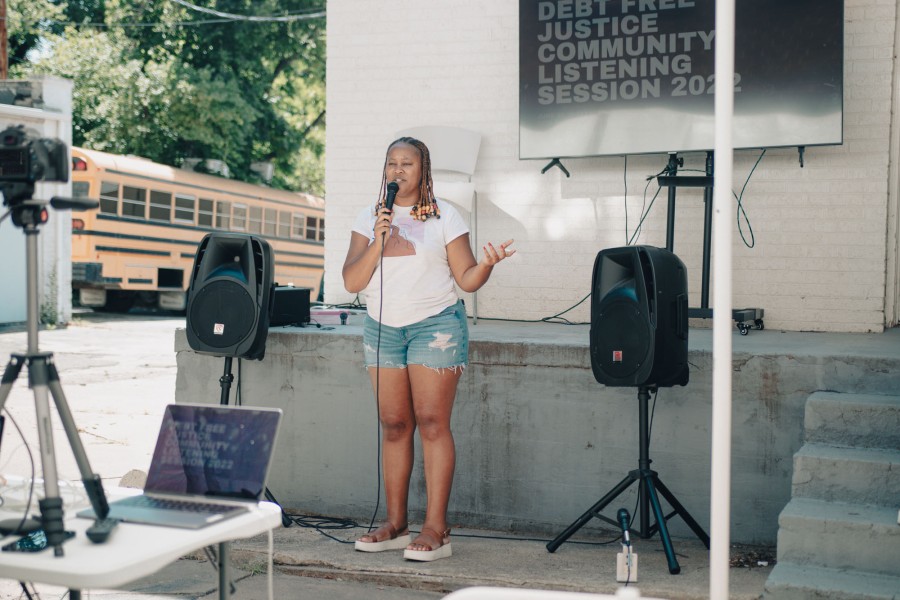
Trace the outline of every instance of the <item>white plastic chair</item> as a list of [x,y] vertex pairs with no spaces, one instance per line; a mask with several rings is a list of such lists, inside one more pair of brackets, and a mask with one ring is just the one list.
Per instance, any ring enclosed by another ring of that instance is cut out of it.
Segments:
[[[423,126],[406,129],[397,132],[396,137],[413,137],[425,143],[430,153],[435,196],[452,203],[469,214],[470,240],[476,259],[479,255],[477,236],[477,193],[472,179],[475,169],[481,142],[481,134],[468,129],[446,126]],[[471,293],[473,324],[477,324],[477,292]]]

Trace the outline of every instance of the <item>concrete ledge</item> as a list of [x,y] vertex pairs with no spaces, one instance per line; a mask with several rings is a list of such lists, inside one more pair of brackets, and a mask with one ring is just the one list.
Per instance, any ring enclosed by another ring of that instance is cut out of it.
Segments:
[[[587,326],[495,323],[481,319],[471,330],[470,364],[461,381],[454,412],[457,463],[450,517],[452,525],[557,535],[638,465],[638,405],[636,388],[608,388],[598,384],[591,373]],[[281,407],[286,414],[269,487],[283,505],[302,511],[368,520],[378,503],[378,430],[374,399],[362,358],[361,326],[349,325],[330,328],[287,328],[270,330],[264,361],[235,361],[231,400],[256,405]],[[732,539],[735,543],[770,544],[775,542],[779,512],[790,499],[793,455],[802,444],[804,406],[809,395],[818,390],[893,393],[900,368],[900,335],[788,334],[768,330],[741,337],[735,329],[733,361]],[[711,330],[690,330],[690,384],[658,391],[649,454],[660,478],[704,529],[709,524],[712,351]],[[223,358],[192,353],[182,329],[174,336],[178,367],[176,402],[219,402]],[[410,498],[411,523],[420,522],[425,502],[419,449]],[[637,488],[632,486],[609,506],[609,516],[621,507],[634,508]],[[583,536],[609,535],[609,528],[595,518],[582,529]],[[668,522],[673,537],[694,537],[677,516]]]

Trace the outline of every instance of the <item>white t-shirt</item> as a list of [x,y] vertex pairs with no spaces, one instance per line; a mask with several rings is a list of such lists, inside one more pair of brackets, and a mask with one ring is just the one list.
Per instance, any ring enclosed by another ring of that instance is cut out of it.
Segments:
[[[383,259],[384,304],[381,316],[382,324],[394,327],[407,326],[439,313],[459,300],[449,266],[446,246],[453,240],[469,231],[467,225],[453,206],[441,200],[437,200],[441,218],[430,217],[424,222],[412,218],[409,207],[395,206],[391,234],[386,241]],[[381,268],[379,265],[362,293],[365,297],[368,315],[377,321],[381,307]],[[360,212],[352,230],[374,241],[375,214],[372,207],[368,206]]]

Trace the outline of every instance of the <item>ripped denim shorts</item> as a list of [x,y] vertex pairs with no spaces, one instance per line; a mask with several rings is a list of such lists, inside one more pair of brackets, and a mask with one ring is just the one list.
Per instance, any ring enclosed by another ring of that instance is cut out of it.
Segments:
[[463,368],[468,365],[468,348],[469,336],[465,308],[461,300],[435,315],[413,324],[402,327],[381,326],[380,339],[379,343],[379,323],[367,315],[364,327],[364,341],[365,361],[367,367],[404,368],[409,364],[416,364],[436,369]]

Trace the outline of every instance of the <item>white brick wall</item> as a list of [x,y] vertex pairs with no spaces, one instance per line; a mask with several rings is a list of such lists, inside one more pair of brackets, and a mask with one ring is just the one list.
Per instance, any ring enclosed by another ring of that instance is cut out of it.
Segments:
[[[624,180],[627,176],[627,227],[632,233],[640,218],[647,175],[658,173],[666,165],[666,155],[628,157],[626,176],[622,157],[568,159],[563,162],[573,176],[567,179],[557,168],[541,174],[546,161],[518,160],[518,0],[399,0],[389,5],[359,0],[328,1],[326,212],[327,224],[325,294],[327,303],[349,302],[354,298],[343,289],[341,272],[354,216],[377,195],[385,149],[397,130],[418,125],[455,125],[480,131],[484,137],[475,179],[479,195],[478,244],[516,238],[516,257],[498,267],[478,296],[479,316],[536,320],[565,311],[589,293],[594,258],[601,249],[626,245]],[[801,169],[796,148],[769,150],[752,177],[743,199],[755,244],[751,249],[743,243],[734,217],[734,307],[763,307],[768,329],[815,331],[881,331],[884,325],[889,163],[896,4],[893,0],[847,0],[845,7],[845,66],[844,145],[808,149]],[[691,307],[700,305],[703,225],[702,191],[680,188],[677,195],[675,250],[688,267]],[[637,243],[665,246],[667,193],[663,190],[654,202]],[[758,156],[758,151],[740,151],[735,154],[734,181],[738,193]],[[572,321],[589,321],[589,301],[564,315]],[[705,154],[685,154],[685,169],[704,169]],[[752,235],[742,214],[740,228],[748,242]],[[653,184],[645,196],[648,206],[657,188]]]

